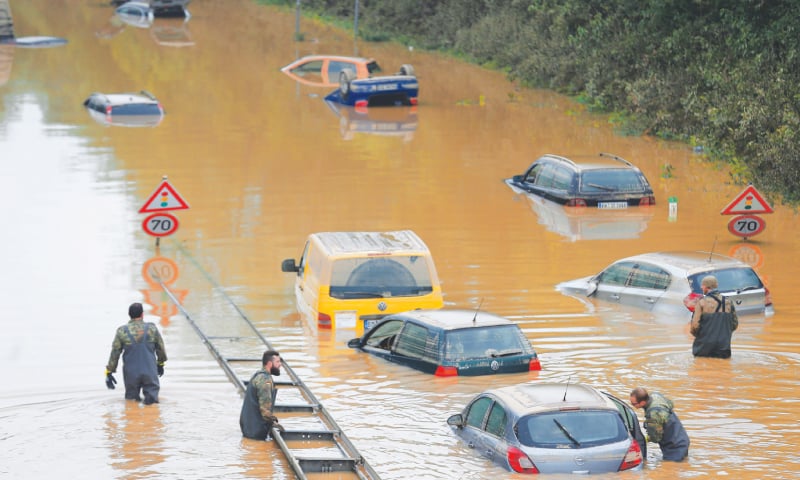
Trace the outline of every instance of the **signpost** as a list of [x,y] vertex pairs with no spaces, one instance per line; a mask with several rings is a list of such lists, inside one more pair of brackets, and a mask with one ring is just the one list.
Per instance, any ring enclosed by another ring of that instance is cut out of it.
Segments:
[[766,224],[765,220],[755,214],[767,214],[775,212],[753,185],[749,185],[730,202],[720,213],[723,215],[738,215],[731,220],[728,224],[728,229],[731,234],[747,239],[760,233],[766,228]]
[[139,210],[139,213],[152,213],[142,222],[142,227],[145,232],[150,235],[156,237],[156,245],[158,245],[161,237],[171,235],[177,230],[179,223],[177,218],[174,215],[164,212],[176,210],[188,209],[189,206],[172,185],[167,181],[167,177],[164,176],[160,185],[158,186]]

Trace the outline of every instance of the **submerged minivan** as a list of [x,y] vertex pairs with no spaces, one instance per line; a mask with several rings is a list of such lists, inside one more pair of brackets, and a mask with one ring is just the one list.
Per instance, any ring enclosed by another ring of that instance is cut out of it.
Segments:
[[325,329],[353,329],[358,336],[373,326],[387,315],[415,309],[437,309],[443,306],[442,291],[431,253],[421,238],[411,230],[383,232],[320,232],[309,235],[299,262],[292,258],[282,261],[282,271],[296,273],[295,288],[298,310],[312,319],[316,319],[317,327]]

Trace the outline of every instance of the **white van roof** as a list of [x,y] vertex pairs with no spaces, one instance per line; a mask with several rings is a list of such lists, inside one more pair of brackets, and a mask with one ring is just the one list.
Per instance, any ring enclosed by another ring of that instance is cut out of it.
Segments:
[[312,234],[311,237],[315,237],[322,248],[330,255],[370,254],[419,253],[428,253],[428,247],[417,234],[410,230],[403,230],[399,231],[379,232],[321,232]]

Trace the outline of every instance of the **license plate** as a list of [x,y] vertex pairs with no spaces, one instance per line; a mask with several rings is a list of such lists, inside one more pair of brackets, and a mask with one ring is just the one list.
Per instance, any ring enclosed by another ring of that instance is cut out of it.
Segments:
[[343,328],[354,329],[356,324],[357,311],[336,311],[335,314],[335,328]]
[[598,208],[605,209],[624,209],[628,207],[628,206],[627,202],[599,202],[597,206]]
[[364,320],[364,331],[366,332],[379,322],[379,320],[377,319],[372,319],[370,320]]

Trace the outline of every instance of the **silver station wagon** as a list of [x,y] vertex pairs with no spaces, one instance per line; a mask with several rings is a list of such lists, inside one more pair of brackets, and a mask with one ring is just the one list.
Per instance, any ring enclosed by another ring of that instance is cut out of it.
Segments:
[[555,287],[562,293],[579,298],[592,297],[603,301],[637,307],[653,311],[688,313],[693,312],[697,300],[702,297],[701,280],[707,275],[713,275],[718,279],[720,293],[734,302],[737,314],[774,314],[771,297],[769,291],[752,267],[738,259],[708,252],[665,252],[661,253],[646,253],[617,260],[597,274],[561,283]]
[[521,473],[556,473],[589,474],[641,469],[646,453],[646,441],[634,410],[620,399],[584,384],[554,383],[541,382],[516,385],[486,390],[474,398],[461,413],[450,416],[447,421],[456,435],[482,455],[509,470]]

